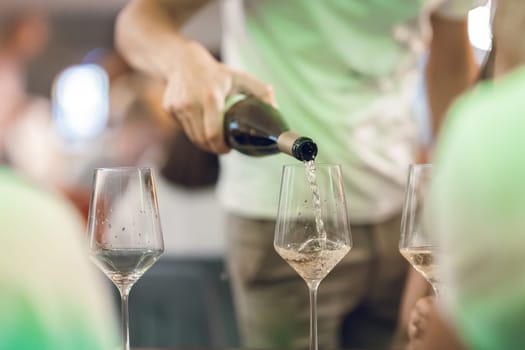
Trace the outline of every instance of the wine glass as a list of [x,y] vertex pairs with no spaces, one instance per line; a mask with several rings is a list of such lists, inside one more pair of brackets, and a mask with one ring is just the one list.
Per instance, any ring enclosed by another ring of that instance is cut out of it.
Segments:
[[439,247],[436,239],[431,233],[426,225],[425,212],[425,202],[432,178],[433,169],[431,164],[414,164],[410,165],[401,225],[401,236],[399,246],[400,252],[411,265],[429,282],[433,289],[436,296],[439,295],[440,278],[436,259],[439,252]]
[[317,290],[320,283],[340,260],[350,251],[352,244],[346,206],[341,169],[339,165],[325,164],[316,164],[311,160],[304,165],[288,165],[284,167],[282,178],[278,213],[275,232],[274,245],[277,252],[306,282],[310,295],[310,350],[318,350],[317,331]]
[[126,167],[124,168],[104,168],[96,169],[94,175],[94,182],[89,211],[88,226],[88,233],[90,254],[94,262],[113,282],[119,290],[121,298],[122,327],[123,349],[129,350],[129,331],[128,298],[131,288],[135,283],[155,262],[164,250],[164,246],[159,216],[154,178],[151,168],[140,168]]

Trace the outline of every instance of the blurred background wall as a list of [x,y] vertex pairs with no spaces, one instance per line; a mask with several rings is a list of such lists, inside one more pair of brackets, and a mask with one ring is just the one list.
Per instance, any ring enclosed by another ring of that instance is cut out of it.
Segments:
[[[126,4],[128,0],[46,0],[42,1],[32,0],[1,0],[0,5],[0,14],[24,7],[39,8],[49,14],[53,32],[53,36],[46,51],[29,69],[28,82],[28,87],[31,92],[47,95],[50,93],[50,87],[54,78],[61,70],[75,62],[80,62],[85,55],[94,48],[99,47],[111,48],[113,41],[113,25],[116,14]],[[213,2],[205,8],[183,29],[187,35],[201,42],[215,54],[218,55],[220,50],[220,20],[218,2]]]

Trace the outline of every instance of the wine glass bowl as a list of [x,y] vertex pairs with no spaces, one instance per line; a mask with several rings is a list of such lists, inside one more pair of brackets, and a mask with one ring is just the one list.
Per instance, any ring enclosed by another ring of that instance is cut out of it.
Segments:
[[425,207],[426,199],[432,178],[433,169],[431,164],[414,164],[409,167],[409,172],[404,205],[402,214],[401,235],[399,246],[400,252],[405,258],[430,284],[433,288],[436,295],[439,293],[439,285],[441,281],[438,271],[438,265],[436,259],[439,252],[439,247],[436,239],[431,233],[426,225],[427,221]]
[[352,245],[341,171],[339,165],[321,164],[316,165],[312,161],[305,165],[288,165],[284,167],[282,178],[278,212],[275,232],[274,245],[276,251],[305,281],[310,291],[311,303],[311,349],[317,349],[316,296],[318,285],[350,250]]
[[94,182],[88,219],[88,235],[90,256],[95,263],[117,287],[120,293],[122,302],[122,333],[124,345],[124,349],[129,349],[129,335],[127,301],[131,288],[136,282],[155,262],[164,250],[164,246],[157,202],[154,177],[151,168],[130,168],[104,168],[96,169],[94,175]]

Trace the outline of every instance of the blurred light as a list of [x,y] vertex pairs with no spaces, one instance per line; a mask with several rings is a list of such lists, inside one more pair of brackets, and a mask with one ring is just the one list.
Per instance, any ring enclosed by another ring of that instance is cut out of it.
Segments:
[[109,83],[107,74],[104,69],[97,65],[93,64],[84,64],[70,67],[65,70],[58,75],[55,81],[53,93],[53,112],[54,122],[60,134],[69,141],[82,141],[93,137],[101,133],[107,125],[109,109]]
[[490,8],[491,4],[490,0],[485,6],[475,8],[469,12],[468,17],[468,32],[470,41],[473,46],[481,50],[486,51],[490,50],[492,43],[492,34],[490,25],[491,19],[491,12]]

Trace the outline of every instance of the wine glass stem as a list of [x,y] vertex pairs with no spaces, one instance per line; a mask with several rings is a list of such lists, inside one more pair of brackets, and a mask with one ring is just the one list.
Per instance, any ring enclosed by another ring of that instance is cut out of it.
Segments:
[[314,286],[309,286],[310,304],[310,350],[318,350],[317,326],[317,293],[318,283]]
[[124,287],[124,290],[121,290],[121,306],[122,328],[122,332],[123,350],[130,350],[129,333],[129,322],[128,303],[129,289]]

